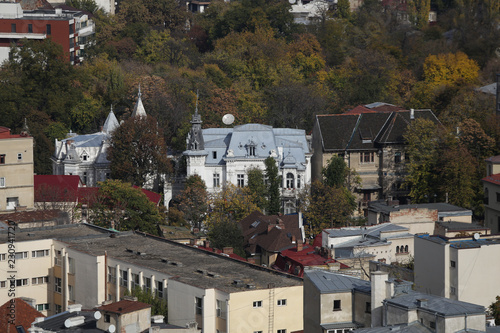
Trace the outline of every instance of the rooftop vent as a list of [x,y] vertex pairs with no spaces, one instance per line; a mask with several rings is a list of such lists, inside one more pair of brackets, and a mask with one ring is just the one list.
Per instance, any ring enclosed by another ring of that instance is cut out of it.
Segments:
[[207,275],[211,277],[216,278],[220,277],[220,275],[214,272],[207,272]]
[[153,315],[155,316],[151,316],[151,322],[153,323],[157,323],[157,324],[165,322],[164,321],[164,316],[162,315]]
[[131,253],[135,252],[131,249],[127,248],[126,251]]
[[256,286],[253,284],[247,284],[246,287],[248,289],[256,289]]
[[417,306],[419,307],[423,307],[427,305],[428,300],[426,299],[417,299]]
[[80,304],[70,304],[72,305],[68,305],[68,312],[72,313],[73,312],[78,312],[82,310],[82,305]]
[[208,274],[206,270],[198,269],[197,268],[196,272],[202,274],[203,275],[207,275]]
[[232,284],[237,287],[242,287],[244,285],[242,280],[234,280]]
[[76,316],[78,317],[74,317],[66,319],[64,323],[65,327],[68,328],[78,326],[84,323],[85,319],[85,317],[83,316]]

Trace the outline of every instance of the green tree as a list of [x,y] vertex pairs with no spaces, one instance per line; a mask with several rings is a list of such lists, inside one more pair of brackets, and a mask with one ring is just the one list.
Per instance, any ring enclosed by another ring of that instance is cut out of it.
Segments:
[[151,306],[151,315],[163,315],[165,322],[168,322],[168,310],[167,301],[162,297],[158,296],[158,290],[155,295],[151,290],[145,290],[138,286],[137,286],[131,290],[126,289],[124,295],[129,296],[137,297],[137,301],[152,305]]
[[222,249],[225,247],[232,247],[234,252],[235,253],[240,256],[245,257],[245,253],[243,245],[244,240],[242,232],[237,222],[236,222],[229,217],[225,215],[223,218],[211,224],[208,231],[207,235],[210,241],[213,248]]
[[108,180],[99,183],[98,194],[94,197],[87,198],[90,207],[89,218],[92,223],[108,228],[113,228],[119,231],[134,230],[138,230],[158,236],[158,224],[162,223],[164,219],[161,215],[157,206],[147,198],[147,197],[140,189],[132,187],[130,183],[123,182],[119,180]]
[[226,184],[221,190],[216,193],[209,199],[209,203],[211,210],[206,220],[206,225],[209,231],[212,225],[228,218],[235,221],[238,221],[247,216],[254,211],[259,209],[252,201],[251,194],[248,187],[237,187],[232,184]]
[[312,185],[308,201],[309,203],[304,214],[310,229],[306,230],[309,237],[313,237],[321,232],[323,229],[328,228],[347,226],[351,215],[356,207],[355,197],[344,187],[337,187],[329,186],[319,181],[315,181]]
[[409,155],[409,161],[406,165],[407,170],[406,183],[410,188],[409,195],[413,203],[424,203],[429,202],[431,197],[438,192],[436,185],[440,183],[437,178],[436,163],[439,156],[439,138],[438,134],[440,129],[434,122],[426,119],[415,119],[409,126],[407,131],[404,136],[407,143],[406,153]]
[[275,160],[273,157],[269,157],[264,161],[265,165],[265,174],[267,182],[267,203],[268,201],[267,210],[267,214],[272,215],[276,215],[280,213],[281,207],[280,185],[281,183],[280,178],[278,174],[278,168]]
[[196,228],[201,229],[208,209],[208,197],[205,183],[199,175],[192,175],[187,178],[184,190],[181,193],[178,199],[180,203],[179,208],[183,213],[183,218],[190,222],[192,228]]
[[262,170],[258,168],[254,167],[247,171],[248,183],[248,188],[251,193],[253,203],[261,210],[265,210],[267,206],[266,195],[266,186],[264,180],[264,174]]
[[496,301],[491,304],[488,308],[489,314],[494,317],[496,326],[500,325],[500,296],[496,296]]
[[161,130],[157,123],[155,118],[151,116],[137,118],[130,118],[118,127],[113,133],[110,142],[110,146],[107,154],[108,158],[111,162],[110,169],[111,167],[112,178],[126,181],[138,186],[153,183],[157,188],[161,177],[171,171],[170,161],[167,158],[166,147]]
[[327,166],[322,170],[322,174],[324,178],[323,183],[329,186],[334,187],[339,187],[346,186],[347,184],[349,173],[350,170],[342,157],[336,155],[331,157],[327,164]]

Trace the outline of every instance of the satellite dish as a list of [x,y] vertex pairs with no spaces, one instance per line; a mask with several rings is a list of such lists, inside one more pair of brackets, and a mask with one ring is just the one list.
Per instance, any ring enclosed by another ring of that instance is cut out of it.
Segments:
[[480,234],[478,233],[474,233],[473,237],[475,241],[479,240],[480,236]]
[[99,320],[102,316],[100,312],[98,311],[97,310],[94,314],[94,318],[97,320]]
[[223,116],[222,120],[225,125],[231,125],[233,123],[235,119],[233,115],[231,114],[227,114]]
[[114,325],[110,325],[108,328],[108,330],[110,333],[114,333],[116,331],[116,327]]

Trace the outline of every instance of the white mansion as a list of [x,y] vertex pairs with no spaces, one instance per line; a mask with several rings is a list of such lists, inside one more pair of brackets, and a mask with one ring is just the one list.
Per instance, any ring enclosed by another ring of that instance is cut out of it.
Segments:
[[192,127],[187,138],[187,149],[184,153],[187,159],[187,176],[198,174],[204,181],[210,194],[217,191],[226,183],[231,183],[241,187],[247,185],[247,171],[252,168],[258,168],[264,171],[265,167],[264,160],[270,156],[276,160],[282,180],[282,207],[285,214],[296,212],[296,202],[299,190],[311,182],[311,150],[304,130],[285,128],[274,128],[270,126],[258,124],[248,124],[237,126],[233,128],[215,128],[201,129],[201,118],[197,110],[191,119]]

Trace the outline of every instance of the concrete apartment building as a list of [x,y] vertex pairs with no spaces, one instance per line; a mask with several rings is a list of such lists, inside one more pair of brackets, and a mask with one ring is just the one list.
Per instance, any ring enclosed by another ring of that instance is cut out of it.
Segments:
[[86,47],[90,41],[90,37],[95,34],[95,25],[85,12],[76,10],[48,9],[23,10],[20,3],[10,2],[2,2],[0,5],[0,11],[3,15],[0,19],[0,63],[9,59],[10,48],[12,43],[16,43],[23,39],[34,40],[42,40],[50,38],[55,42],[61,45],[66,58],[71,64],[77,64],[83,61],[84,52]]
[[404,110],[399,107],[384,103],[374,103],[367,105],[359,106],[343,114],[317,115],[314,124],[312,145],[314,153],[311,160],[312,166],[312,180],[320,179],[322,170],[327,164],[331,157],[337,155],[343,157],[348,167],[355,170],[361,179],[361,183],[354,190],[358,203],[358,213],[363,215],[370,201],[382,199],[391,201],[398,200],[402,203],[406,203],[409,191],[404,187],[405,163],[406,158],[404,134],[411,123],[414,119],[427,119],[439,124],[439,121],[431,110]]
[[[137,286],[155,293],[175,306],[169,307],[169,323],[180,326],[195,322],[205,332],[223,332],[272,331],[291,332],[303,329],[302,316],[292,316],[303,311],[302,279],[192,247],[145,234],[130,232],[114,233],[104,229],[85,224],[17,231],[16,256],[20,258],[16,263],[18,286],[16,290],[17,296],[33,297],[42,313],[50,315],[66,310],[71,305],[77,303],[88,309],[105,301],[119,301],[126,290]],[[7,301],[7,281],[0,281],[0,301]],[[3,242],[0,246],[0,258],[7,257],[8,244]]]
[[32,209],[34,205],[34,185],[33,146],[33,138],[25,131],[18,135],[11,133],[10,129],[4,127],[0,127],[0,212],[13,210],[20,206],[27,209]]
[[500,265],[497,259],[500,255],[500,238],[492,236],[459,238],[448,238],[440,236],[424,236],[415,237],[415,287],[417,291],[445,297],[455,300],[474,303],[487,307],[495,301],[495,297],[500,294],[500,286],[497,281],[500,274]]
[[500,234],[500,156],[494,156],[486,159],[486,177],[482,179],[484,191],[484,200],[485,218],[484,223],[486,227],[490,228],[493,234]]
[[356,328],[356,332],[380,332],[384,331],[453,333],[458,332],[486,332],[486,321],[485,308],[482,306],[413,291],[410,283],[402,280],[388,279],[388,274],[379,271],[371,272],[371,282],[330,272],[317,270],[309,270],[304,274],[304,333],[346,333]]

